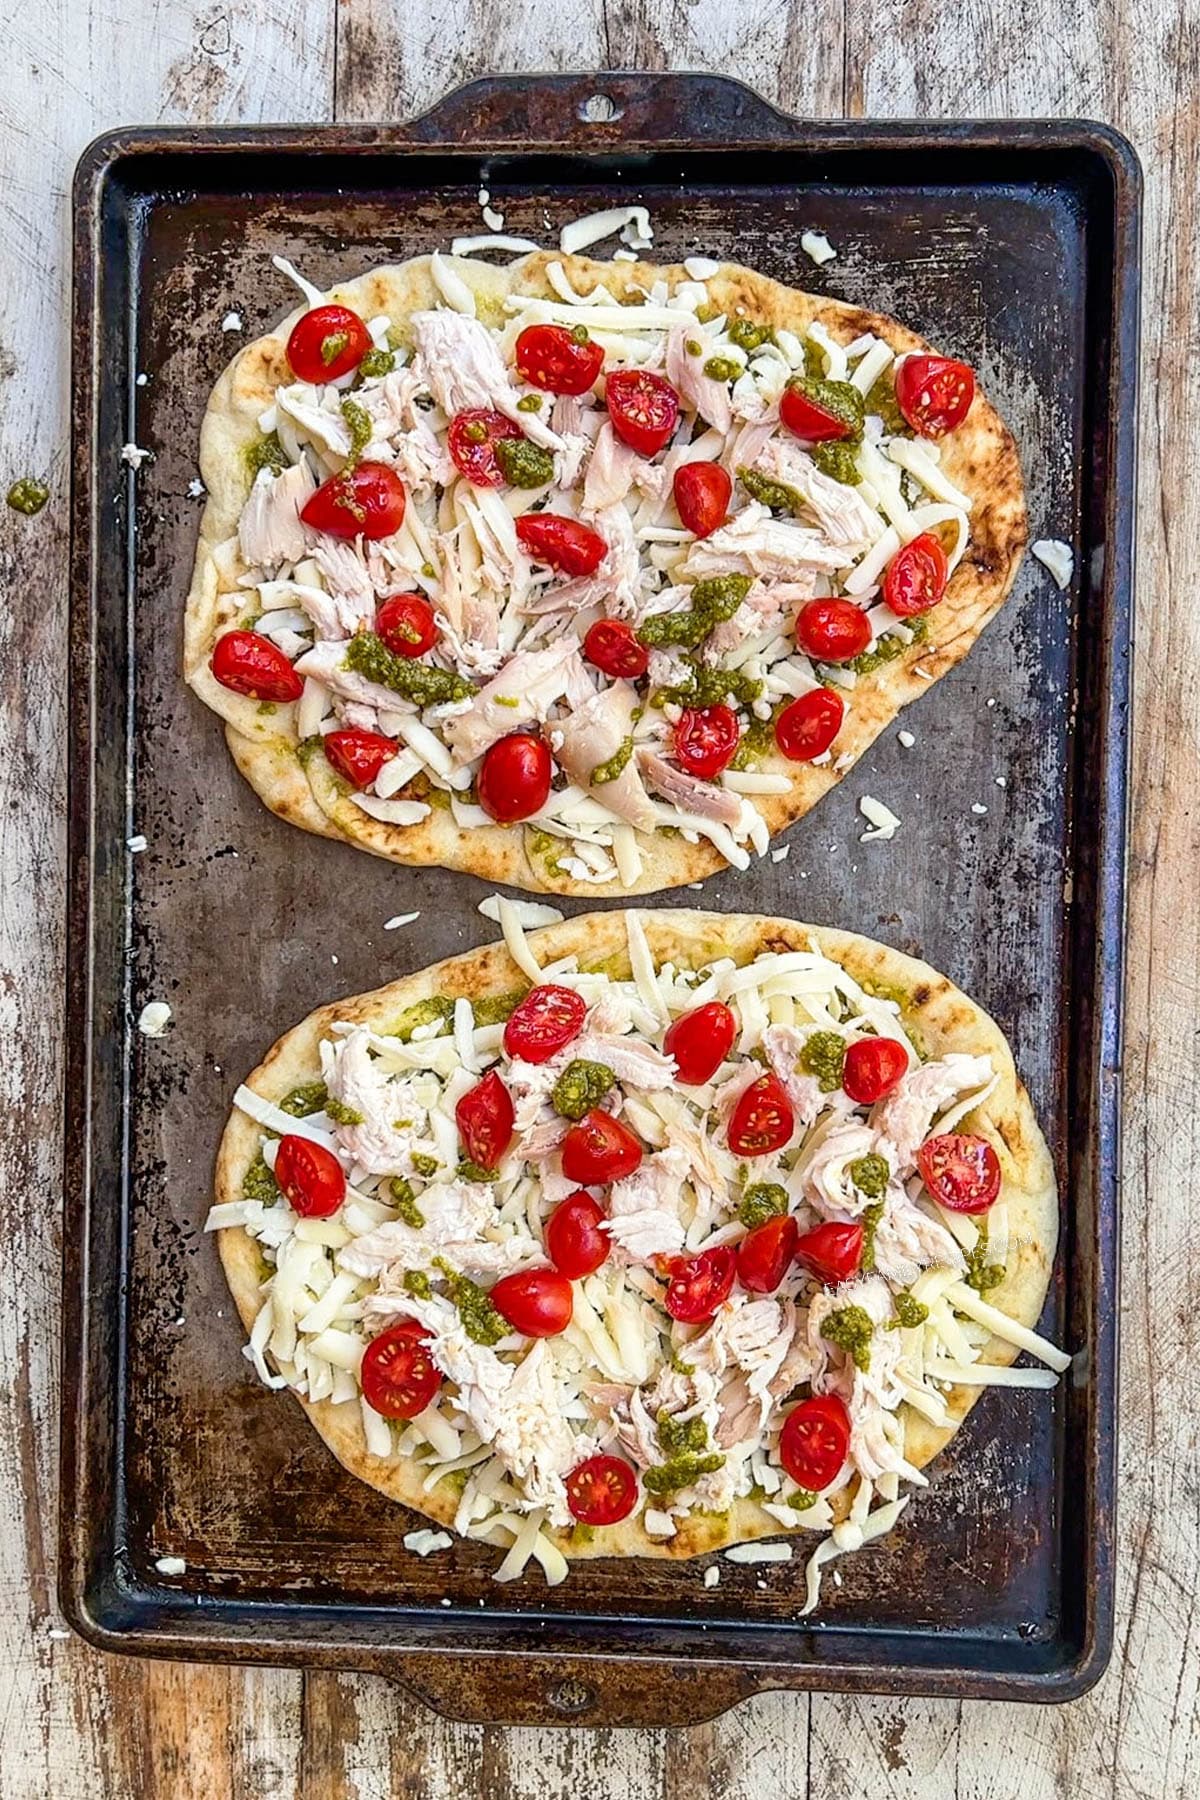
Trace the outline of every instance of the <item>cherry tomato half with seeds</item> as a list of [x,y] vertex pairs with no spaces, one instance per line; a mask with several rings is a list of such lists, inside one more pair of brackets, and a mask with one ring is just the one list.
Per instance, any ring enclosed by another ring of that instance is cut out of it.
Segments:
[[971,1134],[947,1133],[929,1139],[916,1153],[917,1167],[931,1195],[943,1207],[956,1212],[975,1214],[988,1210],[997,1197],[1001,1184],[1001,1168],[995,1149],[984,1138]]
[[595,1108],[569,1130],[563,1142],[561,1156],[563,1174],[570,1180],[585,1186],[597,1186],[625,1178],[636,1170],[643,1157],[642,1145],[627,1125],[603,1110]]
[[861,1038],[848,1046],[843,1065],[842,1086],[847,1095],[858,1104],[871,1105],[892,1091],[908,1069],[908,1055],[903,1045],[893,1038],[876,1036]]
[[289,1134],[280,1138],[274,1172],[276,1181],[292,1208],[300,1217],[325,1219],[335,1213],[343,1203],[346,1190],[345,1174],[336,1156],[326,1147],[298,1135]]
[[948,562],[940,540],[933,532],[926,532],[919,535],[901,548],[886,569],[883,581],[883,597],[887,605],[900,617],[911,617],[926,612],[939,603],[945,592],[948,579]]
[[820,598],[809,601],[802,606],[796,618],[795,635],[797,646],[813,660],[827,662],[846,662],[852,660],[868,648],[873,634],[865,610],[851,601],[838,598]]
[[605,1216],[598,1202],[582,1187],[560,1202],[548,1218],[544,1231],[546,1253],[561,1274],[572,1279],[580,1279],[600,1268],[609,1254],[611,1239],[602,1226]]
[[633,1468],[620,1458],[610,1455],[596,1455],[584,1461],[568,1474],[565,1481],[567,1505],[573,1517],[581,1523],[592,1526],[603,1526],[617,1523],[629,1516],[638,1502],[638,1482]]
[[247,630],[232,630],[219,638],[213,650],[210,666],[215,679],[230,691],[262,701],[280,703],[298,700],[303,691],[303,681],[280,648],[258,632]]
[[852,428],[846,421],[827,409],[797,386],[788,383],[779,400],[780,421],[795,435],[808,442],[822,442],[842,440],[852,435]]
[[731,1009],[722,1002],[712,1001],[681,1015],[669,1026],[664,1039],[664,1051],[676,1061],[678,1082],[687,1085],[701,1085],[710,1080],[731,1049],[737,1029],[736,1019]]
[[297,379],[317,385],[332,381],[354,370],[373,345],[366,325],[357,313],[341,305],[329,304],[312,308],[298,320],[289,337],[287,348],[288,361]]
[[498,741],[485,752],[477,779],[478,803],[490,817],[500,823],[513,823],[530,817],[546,805],[554,771],[549,749],[542,737],[527,733],[515,733]]
[[484,1169],[495,1169],[511,1141],[514,1127],[514,1109],[510,1095],[496,1071],[491,1070],[456,1103],[455,1117],[469,1159]]
[[732,480],[727,471],[717,462],[694,461],[685,464],[676,470],[673,480],[674,500],[683,526],[699,538],[707,538],[725,521],[732,492]]
[[416,658],[431,650],[439,635],[433,608],[421,594],[411,592],[392,595],[381,602],[376,613],[375,630],[388,649],[400,657]]
[[582,1029],[587,1009],[586,1002],[578,992],[556,984],[543,984],[533,989],[519,1002],[506,1023],[503,1036],[504,1048],[509,1057],[536,1064],[544,1063],[568,1045]]
[[973,371],[963,362],[934,355],[915,354],[904,357],[895,371],[895,394],[898,407],[911,428],[921,436],[937,439],[955,429],[965,418],[974,398],[975,382]]
[[489,488],[505,485],[505,477],[495,454],[495,445],[498,440],[520,438],[524,435],[515,423],[494,409],[477,408],[462,411],[449,422],[448,447],[453,463],[472,485]]
[[812,761],[830,748],[841,726],[845,711],[845,703],[840,695],[830,688],[821,687],[810,691],[789,703],[776,719],[774,731],[776,744],[786,758],[796,761]]
[[798,1222],[789,1214],[781,1214],[764,1221],[750,1230],[737,1246],[737,1274],[741,1285],[750,1291],[762,1294],[775,1293],[792,1262],[799,1234]]
[[775,1073],[765,1073],[750,1084],[735,1103],[727,1132],[727,1141],[734,1154],[749,1157],[769,1154],[784,1147],[792,1135],[795,1123],[794,1109],[783,1087]]
[[607,553],[608,546],[604,538],[576,520],[546,512],[526,514],[517,519],[515,527],[518,540],[534,559],[570,576],[586,576],[595,573]]
[[856,1273],[861,1263],[865,1232],[862,1223],[827,1221],[798,1237],[795,1248],[795,1260],[824,1286],[838,1286]]
[[624,621],[601,619],[589,627],[584,639],[583,653],[586,660],[613,678],[636,679],[648,673],[649,652],[639,641],[632,625]]
[[685,708],[674,730],[674,747],[676,759],[687,773],[703,779],[713,779],[729,765],[737,749],[740,733],[737,715],[729,706],[718,703],[702,708]]
[[820,1395],[803,1400],[794,1408],[785,1421],[779,1440],[779,1458],[787,1474],[802,1488],[819,1493],[835,1479],[846,1459],[850,1437],[850,1418],[845,1404],[835,1395]]
[[587,392],[595,383],[603,366],[604,352],[600,344],[589,338],[584,327],[571,329],[562,325],[543,324],[526,327],[519,335],[515,345],[516,369],[524,381],[546,392],[574,396]]
[[606,383],[606,403],[615,434],[640,455],[646,457],[652,456],[664,446],[672,436],[679,417],[679,399],[675,389],[666,378],[650,370],[626,368],[615,370],[608,375]]
[[361,462],[355,467],[325,481],[303,506],[299,515],[305,524],[338,538],[353,539],[360,534],[370,541],[393,535],[403,521],[406,508],[406,493],[401,480],[389,466],[374,462]]
[[322,747],[327,760],[336,772],[358,789],[365,789],[375,780],[383,766],[397,754],[397,743],[381,734],[367,731],[342,730],[328,733],[322,740]]
[[668,1265],[669,1278],[663,1302],[668,1315],[682,1322],[702,1322],[712,1318],[731,1291],[737,1267],[737,1257],[729,1245],[718,1245],[692,1256],[672,1258]]
[[443,1378],[429,1351],[427,1334],[413,1321],[407,1321],[386,1330],[367,1345],[360,1367],[360,1381],[366,1402],[383,1417],[391,1419],[412,1419],[425,1410],[439,1389]]
[[492,1287],[489,1297],[493,1306],[515,1330],[532,1337],[549,1337],[561,1333],[571,1321],[573,1306],[571,1283],[559,1270],[547,1268],[534,1268],[515,1272],[504,1277]]

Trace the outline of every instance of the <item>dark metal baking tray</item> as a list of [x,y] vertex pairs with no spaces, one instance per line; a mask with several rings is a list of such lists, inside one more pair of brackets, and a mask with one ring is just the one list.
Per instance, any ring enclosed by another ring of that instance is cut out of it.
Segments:
[[[453,1716],[494,1721],[688,1723],[758,1690],[794,1686],[1065,1700],[1098,1678],[1111,1645],[1119,1077],[1140,183],[1129,145],[1095,124],[810,124],[781,116],[739,84],[695,75],[485,80],[403,127],[116,132],[87,151],[76,177],[70,935],[60,1596],[69,1619],[95,1644],[145,1654],[359,1668],[394,1676]],[[816,1620],[798,1620],[803,1562],[763,1571],[723,1563],[720,1587],[704,1589],[697,1566],[611,1561],[578,1565],[561,1589],[492,1583],[493,1551],[466,1544],[422,1562],[399,1547],[412,1518],[340,1470],[291,1401],[256,1385],[212,1244],[202,1237],[215,1149],[235,1084],[278,1033],[334,994],[368,988],[495,935],[474,911],[484,885],[450,873],[403,870],[285,827],[240,781],[211,716],[180,686],[180,624],[200,503],[188,496],[205,396],[231,352],[293,304],[269,257],[282,251],[320,284],[478,228],[481,183],[514,232],[545,242],[566,218],[631,197],[650,203],[657,255],[728,254],[786,280],[892,311],[975,364],[1022,444],[1034,532],[1074,544],[1079,574],[1069,597],[1027,560],[1012,601],[963,663],[906,716],[914,748],[889,731],[846,784],[790,833],[790,858],[707,881],[702,904],[839,922],[922,952],[992,1010],[1009,1035],[1054,1149],[1063,1193],[1063,1238],[1043,1325],[1077,1355],[1055,1396],[987,1392],[889,1541],[841,1564]],[[859,845],[861,793],[892,799],[905,823],[891,845]],[[150,997],[169,1001],[175,1022],[160,1042],[130,1025]],[[818,272],[797,249],[803,228],[827,231],[838,259]],[[155,453],[135,479],[118,454],[129,439]],[[420,908],[416,926],[385,934],[389,915]],[[178,1580],[155,1572],[166,1551],[187,1559]]]

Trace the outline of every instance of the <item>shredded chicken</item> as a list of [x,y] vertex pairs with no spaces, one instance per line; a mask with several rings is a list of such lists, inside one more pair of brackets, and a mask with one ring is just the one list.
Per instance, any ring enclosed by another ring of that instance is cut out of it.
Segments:
[[609,1194],[609,1218],[605,1226],[614,1243],[636,1261],[647,1262],[657,1255],[678,1253],[684,1246],[684,1229],[678,1210],[681,1183],[688,1177],[690,1165],[686,1152],[671,1146],[645,1158],[639,1168],[631,1175],[614,1183]]
[[557,452],[564,449],[563,440],[535,413],[518,410],[519,394],[514,390],[495,338],[480,321],[447,309],[415,312],[410,318],[416,347],[414,367],[448,418],[466,409],[485,408],[497,410],[520,426],[524,434],[537,445]]
[[381,1063],[370,1055],[371,1031],[362,1025],[345,1037],[337,1047],[327,1041],[322,1044],[322,1059],[329,1095],[362,1117],[360,1123],[337,1126],[339,1141],[364,1174],[380,1174],[403,1169],[411,1171],[411,1155],[424,1133],[428,1113],[416,1098],[412,1079],[392,1078]]
[[804,570],[834,572],[847,566],[853,559],[844,549],[831,545],[818,530],[792,522],[774,519],[767,508],[756,501],[752,501],[709,537],[693,544],[681,571],[693,580],[726,573],[741,573],[774,579],[794,579]]
[[959,1097],[988,1086],[993,1074],[990,1057],[951,1053],[942,1059],[932,1060],[909,1070],[893,1091],[873,1107],[870,1117],[872,1129],[892,1145],[899,1173],[906,1176],[914,1167],[916,1152],[928,1135],[934,1118]]
[[[598,690],[555,726],[552,736],[560,765],[579,787],[590,788],[595,771],[615,757],[632,733],[634,711],[638,699],[636,689],[627,681],[616,681]],[[605,806],[641,830],[653,831],[657,814],[643,787],[636,764],[631,757],[617,776],[597,786],[595,795]]]
[[518,653],[475,696],[469,711],[445,721],[442,734],[460,760],[467,762],[481,755],[490,745],[525,724],[545,720],[552,706],[569,692],[571,673],[577,670],[587,679],[576,641],[566,638],[545,649]]
[[266,468],[259,472],[244,506],[238,525],[239,548],[244,562],[252,568],[271,569],[300,560],[306,553],[308,534],[299,517],[300,510],[317,487],[306,462],[301,461],[274,477]]
[[687,348],[688,342],[704,344],[705,340],[698,338],[695,324],[680,324],[668,333],[666,356],[666,375],[678,392],[684,409],[697,413],[723,435],[729,432],[734,421],[728,385],[724,380],[718,380],[703,374],[705,358],[703,346],[699,355],[691,354]]
[[794,439],[781,434],[769,438],[752,466],[770,478],[795,490],[820,531],[828,542],[858,556],[881,535],[884,525],[877,511],[869,505],[856,486],[837,481],[822,473]]
[[681,810],[731,826],[737,826],[741,817],[741,801],[738,795],[687,773],[645,748],[636,753],[638,767],[648,787]]
[[786,1091],[795,1111],[798,1126],[805,1131],[812,1126],[825,1104],[825,1097],[816,1078],[800,1071],[798,1062],[806,1035],[789,1026],[771,1024],[763,1031],[762,1046],[771,1067]]

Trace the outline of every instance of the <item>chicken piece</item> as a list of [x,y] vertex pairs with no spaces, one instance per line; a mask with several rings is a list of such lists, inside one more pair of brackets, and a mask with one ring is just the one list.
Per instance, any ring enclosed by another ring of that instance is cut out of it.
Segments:
[[[648,661],[648,679],[650,691],[686,685],[690,679],[691,671],[681,652],[667,649],[650,649]],[[683,593],[691,591],[684,588]]]
[[514,1376],[516,1367],[501,1360],[494,1350],[467,1337],[456,1308],[439,1294],[424,1300],[408,1294],[395,1296],[401,1316],[416,1319],[429,1334],[429,1355],[443,1374],[460,1388],[452,1403],[469,1421],[482,1440],[492,1443],[501,1424],[507,1390]]
[[899,1174],[904,1177],[914,1169],[916,1153],[927,1136],[937,1115],[962,1096],[987,1087],[994,1073],[990,1057],[952,1053],[909,1070],[890,1094],[875,1104],[870,1115],[871,1128],[891,1145]]
[[750,1392],[747,1377],[739,1371],[725,1381],[720,1394],[720,1415],[715,1434],[716,1445],[721,1449],[727,1449],[735,1445],[754,1442],[760,1435],[764,1421],[764,1407]]
[[881,535],[885,527],[882,519],[867,503],[858,488],[835,480],[821,472],[811,458],[794,439],[779,434],[767,441],[752,466],[769,478],[795,490],[819,529],[830,543],[860,554]]
[[799,1070],[798,1060],[806,1036],[791,1026],[771,1025],[763,1031],[762,1046],[773,1071],[785,1089],[796,1113],[798,1127],[805,1132],[811,1127],[827,1102],[816,1078]]
[[564,449],[563,439],[535,413],[518,411],[518,394],[513,388],[494,338],[479,321],[447,309],[414,312],[410,320],[417,350],[413,365],[448,418],[464,410],[478,408],[495,409],[514,421],[533,443],[556,452]]
[[666,349],[666,376],[678,392],[684,410],[696,412],[722,434],[728,433],[734,421],[728,383],[704,375],[705,354],[691,355],[686,348],[688,341],[707,343],[702,337],[698,341],[695,324],[681,324],[672,328],[668,335]]
[[767,508],[756,501],[752,501],[709,537],[692,545],[680,572],[693,580],[726,573],[743,573],[770,579],[795,579],[805,570],[833,572],[846,567],[855,559],[845,550],[828,544],[819,531],[792,522],[774,519]]
[[[322,1071],[331,1097],[360,1115],[361,1123],[335,1125],[339,1143],[365,1174],[411,1173],[411,1155],[424,1133],[428,1114],[415,1096],[411,1079],[393,1079],[370,1053],[371,1031],[361,1025],[336,1044],[326,1041],[321,1044]],[[400,1117],[407,1122],[401,1127],[392,1122]]]
[[555,397],[550,416],[552,430],[562,439],[563,449],[557,454],[555,484],[561,491],[568,491],[576,485],[585,460],[593,448],[602,416],[589,397],[561,395]]
[[[579,788],[590,789],[594,772],[615,757],[632,734],[637,692],[629,682],[619,680],[592,693],[584,703],[554,726],[552,737],[559,763]],[[636,765],[631,757],[615,778],[602,783],[593,790],[594,798],[640,830],[653,831],[657,812],[645,792]]]
[[351,429],[340,411],[341,395],[335,390],[326,390],[334,395],[332,406],[323,406],[316,401],[318,390],[310,384],[301,382],[278,388],[275,393],[275,405],[298,429],[298,435],[337,458],[348,458],[351,451]]
[[611,1408],[611,1418],[620,1446],[639,1469],[654,1466],[663,1460],[663,1454],[659,1445],[655,1419],[649,1414],[641,1389],[631,1389]]
[[636,1172],[614,1183],[609,1196],[609,1218],[601,1228],[607,1230],[615,1246],[624,1250],[632,1261],[647,1262],[657,1255],[676,1254],[683,1249],[685,1233],[678,1209],[681,1183],[688,1178],[690,1164],[686,1153],[672,1145],[645,1158]]
[[[436,487],[447,487],[457,473],[444,441],[433,428],[426,412],[415,405],[416,395],[425,390],[418,371],[409,365],[386,376],[382,384],[383,400],[400,430],[390,433],[395,446],[396,468],[415,498],[423,498]],[[365,390],[358,396],[375,418],[369,397],[380,390]]]
[[586,1029],[569,1047],[571,1057],[599,1062],[610,1068],[620,1085],[645,1092],[662,1091],[675,1085],[677,1071],[674,1059],[636,1037],[595,1032]]
[[458,500],[480,552],[479,581],[484,587],[506,598],[510,595],[519,606],[523,601],[530,584],[532,562],[517,537],[513,516],[497,493],[482,489],[475,493],[460,492]]
[[330,538],[322,534],[313,543],[311,554],[345,617],[374,619],[376,588],[360,545]]
[[748,1465],[744,1458],[737,1459],[728,1456],[721,1466],[700,1476],[685,1493],[688,1509],[695,1508],[705,1512],[725,1513],[740,1494],[749,1493],[750,1483]]
[[682,810],[730,826],[736,826],[740,821],[742,809],[740,795],[688,774],[647,749],[640,749],[637,754],[638,766],[648,788]]
[[763,450],[779,429],[777,417],[750,419],[729,436],[719,459],[731,476],[735,476],[739,468],[754,467]]
[[532,1128],[548,1105],[550,1094],[568,1058],[565,1051],[542,1063],[529,1063],[517,1058],[510,1063],[505,1080],[514,1108],[514,1127],[519,1134]]
[[242,560],[248,567],[268,569],[299,561],[306,554],[308,534],[299,517],[300,510],[317,487],[305,460],[274,476],[266,468],[259,472],[244,505],[238,524],[239,547]]
[[551,707],[568,692],[574,664],[587,680],[576,640],[567,638],[538,651],[518,652],[474,697],[469,711],[446,719],[441,730],[448,743],[461,762],[472,761],[494,743],[523,725],[545,720]]
[[877,1225],[874,1237],[874,1255],[876,1270],[890,1282],[899,1287],[909,1287],[922,1270],[933,1265],[963,1270],[966,1260],[957,1241],[945,1226],[909,1200],[902,1186],[888,1188],[884,1212]]
[[377,1275],[378,1289],[364,1300],[364,1317],[395,1316],[397,1295],[405,1291],[404,1276],[410,1271],[432,1272],[439,1259],[464,1272],[497,1278],[539,1258],[539,1254],[529,1241],[513,1237],[494,1240],[452,1236],[444,1241],[426,1242],[422,1234],[398,1221],[390,1221],[344,1246],[335,1257],[338,1267],[365,1279]]
[[518,1135],[516,1146],[516,1154],[525,1161],[539,1162],[552,1155],[558,1150],[572,1122],[553,1113],[546,1116],[538,1119],[524,1132]]
[[813,596],[816,583],[815,571],[806,571],[800,580],[764,584],[756,582],[732,617],[717,624],[700,649],[701,660],[708,664],[718,664],[749,639],[783,626],[784,617]]
[[859,1217],[877,1197],[862,1192],[851,1179],[850,1167],[856,1160],[877,1153],[890,1162],[887,1143],[880,1141],[869,1125],[856,1118],[832,1121],[806,1145],[795,1171],[805,1197],[822,1216],[842,1219]]
[[615,436],[611,423],[606,420],[598,433],[587,468],[581,505],[586,512],[593,513],[624,501],[632,486],[636,451]]
[[546,1507],[550,1524],[563,1527],[571,1523],[563,1479],[586,1453],[578,1450],[575,1433],[563,1414],[563,1397],[556,1382],[552,1357],[544,1338],[537,1339],[519,1364],[498,1400],[494,1450],[522,1490],[530,1509]]
[[317,643],[295,662],[294,666],[299,674],[320,683],[341,700],[378,710],[410,713],[417,709],[390,688],[374,682],[352,670],[344,667],[345,643],[324,641]]

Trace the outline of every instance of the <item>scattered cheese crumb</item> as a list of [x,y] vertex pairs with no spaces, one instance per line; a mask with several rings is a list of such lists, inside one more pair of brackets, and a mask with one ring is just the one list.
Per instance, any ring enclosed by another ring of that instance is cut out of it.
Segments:
[[144,1005],[137,1022],[138,1030],[147,1037],[159,1038],[164,1035],[172,1015],[170,1006],[163,1002],[157,1001]]
[[528,239],[502,234],[454,237],[451,243],[451,255],[472,257],[479,250],[495,251],[499,250],[522,254],[536,252],[540,247]]
[[747,1543],[734,1546],[724,1552],[726,1559],[732,1562],[744,1564],[762,1564],[791,1561],[793,1555],[792,1546],[786,1543],[775,1542],[771,1543]]
[[720,1579],[720,1569],[718,1564],[712,1564],[704,1572],[703,1582],[705,1587],[711,1589],[719,1585]]
[[203,482],[198,478],[193,478],[189,483],[187,489],[187,493],[189,497],[194,498],[202,497],[207,491]]
[[446,1532],[424,1528],[405,1534],[402,1540],[405,1547],[423,1558],[451,1546],[453,1542],[452,1536]]
[[145,387],[148,383],[149,377],[145,372],[137,374],[135,385],[140,388]]
[[1049,571],[1059,590],[1065,590],[1070,584],[1074,568],[1074,552],[1068,544],[1060,540],[1039,540],[1031,545],[1031,555]]
[[442,1607],[447,1608],[451,1607],[452,1603],[451,1599],[448,1597],[444,1597],[440,1599],[439,1603]]
[[126,847],[132,853],[137,853],[143,851],[147,848],[147,838],[142,834],[137,834],[126,839]]
[[383,929],[389,931],[408,925],[417,920],[420,916],[419,910],[394,916],[384,923]]
[[836,258],[837,254],[825,234],[807,231],[801,237],[801,249],[816,265],[820,266]]
[[618,261],[635,263],[639,260],[635,251],[622,247],[614,250],[611,260]]
[[240,312],[231,310],[223,317],[221,328],[224,333],[240,332],[244,326]]
[[676,1532],[675,1522],[670,1514],[653,1508],[647,1508],[643,1517],[644,1529],[650,1537],[667,1537],[674,1536]]
[[478,203],[481,209],[490,205],[490,193],[487,187],[481,186],[478,191]]
[[704,281],[719,273],[720,263],[712,259],[700,256],[691,256],[684,259],[684,268],[691,279],[699,281]]
[[565,254],[573,254],[619,232],[624,243],[635,250],[648,247],[652,243],[653,233],[647,209],[642,204],[601,210],[563,225],[559,235],[560,250]]
[[120,454],[121,460],[136,471],[140,470],[141,464],[152,456],[152,452],[138,446],[131,441],[122,446]]
[[869,829],[860,834],[859,842],[891,841],[902,822],[886,805],[870,796],[864,795],[859,799],[859,810],[868,821]]
[[787,844],[771,850],[771,861],[776,864],[783,862],[789,856],[791,845]]
[[898,740],[901,746],[907,749],[913,748],[915,742],[915,738],[912,732],[902,728],[898,733]]
[[914,673],[924,680],[929,680],[933,679],[931,672],[919,665],[914,665]]
[[988,708],[994,708],[996,704],[996,699],[993,697],[987,699],[985,703]]
[[71,1634],[67,1629],[59,1627],[50,1627],[48,1634],[49,1638],[56,1641],[68,1640]]
[[995,779],[995,785],[1004,790],[1007,786],[1007,778],[1003,776],[997,776]]
[[503,230],[505,215],[487,205],[483,210],[482,216],[491,231],[498,233]]
[[178,1576],[186,1573],[187,1563],[183,1557],[168,1555],[157,1559],[154,1566],[157,1572],[166,1576]]
[[[563,921],[564,914],[560,910],[552,906],[521,900],[509,901],[522,928],[534,928]],[[500,923],[500,907],[502,896],[495,892],[480,902],[477,909],[481,916],[494,923]]]
[[971,809],[972,813],[978,816],[982,816],[987,813],[988,808],[984,803],[977,802],[972,804]]

